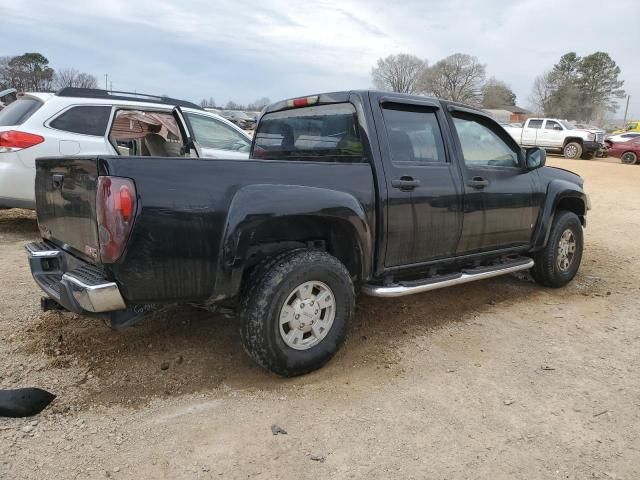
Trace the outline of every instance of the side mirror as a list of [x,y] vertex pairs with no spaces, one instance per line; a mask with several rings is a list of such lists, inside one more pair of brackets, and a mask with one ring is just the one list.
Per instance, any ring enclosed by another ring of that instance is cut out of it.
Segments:
[[546,151],[543,149],[537,147],[534,147],[526,149],[525,162],[527,170],[532,170],[543,167],[546,163]]

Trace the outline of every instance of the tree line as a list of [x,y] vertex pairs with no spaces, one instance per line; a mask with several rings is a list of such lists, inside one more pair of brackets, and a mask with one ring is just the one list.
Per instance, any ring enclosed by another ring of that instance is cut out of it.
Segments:
[[515,105],[516,95],[506,83],[493,77],[487,79],[486,70],[486,65],[480,63],[477,57],[461,53],[455,53],[429,66],[428,61],[413,55],[404,53],[380,58],[372,69],[371,73],[374,85],[379,89],[412,94],[425,94],[448,100],[481,106],[485,108],[497,108]]
[[[457,52],[429,66],[428,61],[411,54],[402,53],[380,58],[370,72],[375,88],[402,93],[431,95],[443,99],[465,103],[489,109],[497,109],[516,105],[516,95],[506,83],[493,77],[487,79],[486,66],[473,56]],[[532,108],[541,115],[587,121],[596,120],[604,122],[607,116],[617,110],[618,104],[616,100],[624,96],[623,82],[620,78],[621,71],[613,59],[606,52],[596,52],[581,58],[573,51],[562,56],[550,71],[546,72],[535,79],[529,101]]]
[[582,57],[578,56],[575,52],[569,52],[561,57],[552,69],[536,77],[529,100],[535,110],[549,116],[589,121],[593,120],[603,124],[619,107],[618,100],[626,95],[623,87],[624,81],[620,79],[621,70],[614,60],[605,52],[598,52]]
[[219,108],[227,110],[236,110],[257,111],[261,111],[263,108],[271,103],[271,100],[267,97],[262,97],[256,100],[245,105],[240,103],[237,103],[233,101],[229,101],[225,104],[217,105],[213,97],[209,97],[209,99],[202,99],[200,102],[200,106],[203,108]]
[[72,68],[64,68],[57,71],[49,65],[49,60],[43,55],[39,53],[26,53],[21,55],[0,57],[0,90],[8,88],[15,88],[19,91],[50,91],[68,87],[91,88],[98,88],[98,82],[95,76]]

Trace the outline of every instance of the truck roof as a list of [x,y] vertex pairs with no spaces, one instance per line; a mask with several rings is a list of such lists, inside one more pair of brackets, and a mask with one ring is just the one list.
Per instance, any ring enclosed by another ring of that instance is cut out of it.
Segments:
[[354,94],[364,97],[372,93],[417,100],[428,100],[449,106],[472,110],[483,115],[488,115],[483,110],[475,106],[461,103],[443,100],[431,96],[412,94],[393,92],[369,89],[365,90],[360,89],[356,90],[338,91],[333,92],[321,93],[291,98],[276,102],[269,105],[265,108],[264,113],[268,113],[305,106],[347,102],[350,96]]

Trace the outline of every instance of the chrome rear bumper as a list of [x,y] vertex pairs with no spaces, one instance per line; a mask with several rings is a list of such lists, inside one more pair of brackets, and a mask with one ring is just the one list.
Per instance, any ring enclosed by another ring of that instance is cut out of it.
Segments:
[[34,242],[26,245],[32,274],[35,281],[46,294],[68,310],[81,314],[106,312],[125,309],[126,305],[116,283],[106,279],[102,270],[98,267],[84,262],[72,256],[48,242]]

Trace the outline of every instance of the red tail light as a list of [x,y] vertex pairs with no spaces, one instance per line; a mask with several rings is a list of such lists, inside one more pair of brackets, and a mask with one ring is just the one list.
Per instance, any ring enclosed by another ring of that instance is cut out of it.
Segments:
[[45,140],[43,137],[38,135],[12,130],[10,131],[0,132],[0,152],[7,151],[14,151],[31,147],[41,143]]
[[103,263],[112,263],[118,260],[122,255],[135,218],[137,202],[135,185],[133,180],[127,178],[107,176],[98,177],[96,208],[99,236],[100,258]]
[[317,95],[315,96],[303,97],[299,98],[291,99],[287,101],[287,106],[295,108],[309,106],[317,103],[319,99]]

